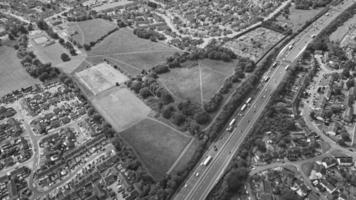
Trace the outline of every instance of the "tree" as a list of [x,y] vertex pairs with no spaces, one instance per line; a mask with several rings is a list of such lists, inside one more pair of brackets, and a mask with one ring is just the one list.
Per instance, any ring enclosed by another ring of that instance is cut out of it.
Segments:
[[148,97],[152,95],[152,93],[150,91],[147,87],[144,87],[140,89],[139,94],[140,94],[142,98],[146,99]]
[[244,167],[241,167],[234,169],[229,172],[228,173],[225,178],[224,181],[224,182],[227,186],[229,191],[236,194],[237,193],[241,190],[246,182],[249,173],[249,169]]
[[64,53],[62,53],[61,56],[62,61],[66,62],[71,60],[68,54]]
[[208,113],[203,111],[204,112],[200,112],[195,115],[194,118],[196,121],[198,123],[202,125],[208,123],[210,120],[211,119],[209,114]]
[[175,110],[176,109],[172,106],[167,106],[163,109],[162,114],[162,116],[167,119],[169,119],[172,115]]
[[172,122],[178,126],[182,125],[183,124],[185,120],[184,115],[183,115],[180,113],[174,113],[174,115],[172,117]]
[[48,30],[48,28],[49,28],[47,23],[43,20],[41,20],[37,22],[37,26],[42,30]]

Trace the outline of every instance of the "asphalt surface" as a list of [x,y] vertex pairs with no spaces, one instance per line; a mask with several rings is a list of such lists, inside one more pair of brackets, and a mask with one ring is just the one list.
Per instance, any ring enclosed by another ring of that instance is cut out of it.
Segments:
[[286,67],[297,59],[305,49],[309,43],[313,40],[312,35],[316,35],[340,14],[355,2],[350,0],[342,5],[332,9],[328,13],[321,17],[289,43],[281,52],[276,59],[281,62],[272,73],[268,82],[266,82],[263,88],[252,102],[252,103],[246,110],[233,132],[212,146],[216,145],[219,149],[215,152],[209,149],[203,157],[203,159],[210,155],[214,156],[208,166],[204,166],[200,165],[195,168],[193,173],[187,180],[185,184],[178,193],[174,197],[175,200],[204,200],[219,180],[223,175],[233,157],[256,122],[271,98],[271,96],[283,79],[286,73]]

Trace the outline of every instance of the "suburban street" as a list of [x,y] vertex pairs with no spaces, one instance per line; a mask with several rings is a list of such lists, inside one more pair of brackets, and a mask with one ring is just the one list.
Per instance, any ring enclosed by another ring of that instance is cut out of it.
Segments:
[[210,150],[203,157],[203,159],[210,155],[214,156],[208,166],[198,165],[187,180],[185,184],[177,194],[174,199],[179,200],[183,199],[190,200],[202,200],[206,198],[209,193],[222,177],[225,171],[233,157],[246,137],[252,129],[254,125],[257,121],[270,99],[272,94],[276,90],[286,74],[288,64],[295,62],[299,56],[303,53],[307,46],[313,39],[313,35],[316,35],[336,18],[340,14],[353,4],[354,4],[354,1],[345,1],[342,6],[342,8],[331,8],[330,12],[321,17],[289,43],[280,53],[277,58],[279,64],[272,73],[268,82],[266,82],[263,88],[252,102],[251,106],[249,106],[245,113],[238,123],[234,131],[220,141],[218,141],[219,145],[218,151],[212,155]]

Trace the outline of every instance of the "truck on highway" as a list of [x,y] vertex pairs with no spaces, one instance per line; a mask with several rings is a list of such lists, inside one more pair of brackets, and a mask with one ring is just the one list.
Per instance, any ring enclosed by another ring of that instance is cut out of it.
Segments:
[[275,68],[278,64],[278,62],[274,62],[272,65],[272,68]]
[[210,162],[212,158],[212,156],[210,155],[200,164],[203,166],[207,166]]
[[290,65],[287,65],[285,68],[285,70],[289,70],[288,69]]
[[252,98],[250,97],[246,100],[246,104],[249,104],[251,102]]
[[234,119],[232,119],[228,126],[227,131],[230,132],[233,130],[234,125],[236,121],[235,117]]
[[243,111],[246,109],[247,105],[248,104],[244,104],[241,108],[240,110]]

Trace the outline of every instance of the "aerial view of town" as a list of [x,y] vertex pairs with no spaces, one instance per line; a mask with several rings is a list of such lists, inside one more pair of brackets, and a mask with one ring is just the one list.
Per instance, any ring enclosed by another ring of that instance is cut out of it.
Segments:
[[356,0],[0,0],[0,200],[356,200]]

